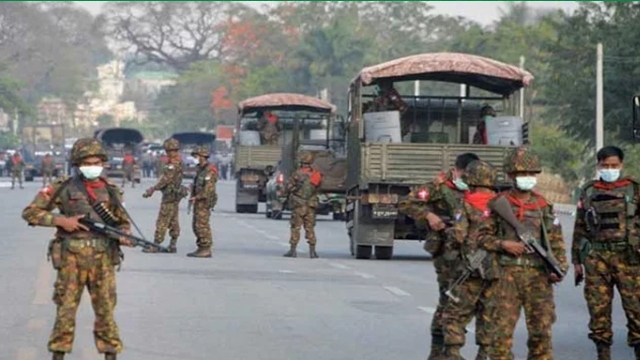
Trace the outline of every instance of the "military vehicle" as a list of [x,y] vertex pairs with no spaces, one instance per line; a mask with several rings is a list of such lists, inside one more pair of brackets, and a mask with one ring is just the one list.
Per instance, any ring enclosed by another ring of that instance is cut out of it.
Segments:
[[[322,100],[304,95],[287,93],[274,93],[247,99],[238,104],[238,116],[236,124],[236,134],[234,138],[234,150],[236,185],[236,213],[257,213],[259,202],[266,202],[265,186],[276,165],[281,158],[282,148],[280,144],[287,143],[292,137],[294,121],[297,117],[301,119],[310,114],[323,114],[327,116],[335,112],[334,106]],[[270,118],[282,129],[275,134],[278,138],[278,144],[264,144],[262,137],[259,131],[262,118],[266,113],[271,114]],[[313,121],[304,121],[302,133],[315,129],[320,129],[327,126],[325,121]]]
[[122,164],[124,157],[128,153],[132,154],[136,162],[134,169],[133,178],[136,183],[141,183],[142,172],[140,166],[141,145],[144,140],[142,133],[136,129],[126,128],[108,128],[95,131],[94,138],[98,139],[103,145],[109,156],[109,161],[105,166],[104,175],[110,178],[122,178],[124,175]]
[[36,176],[42,176],[42,171],[41,166],[42,160],[46,154],[50,154],[55,165],[53,176],[57,177],[64,174],[64,168],[66,163],[65,136],[65,129],[63,124],[38,124],[36,125],[26,125],[22,127],[21,136],[23,145],[22,152],[25,163],[24,177],[25,181],[33,181]]
[[175,133],[170,137],[174,138],[180,142],[181,152],[183,163],[183,178],[195,178],[198,163],[196,159],[191,156],[191,152],[198,146],[208,146],[211,152],[211,156],[210,158],[214,156],[215,148],[216,135],[211,133],[203,132],[183,132],[179,133]]
[[291,209],[284,196],[284,188],[289,178],[297,170],[299,150],[303,150],[312,153],[314,157],[313,167],[319,170],[323,175],[323,179],[319,189],[317,214],[324,215],[333,214],[334,220],[342,220],[344,215],[346,206],[345,191],[347,163],[344,148],[345,139],[340,130],[344,122],[337,122],[336,115],[331,115],[326,129],[313,130],[309,135],[316,138],[306,138],[299,132],[304,121],[312,120],[312,118],[294,120],[294,129],[292,140],[284,144],[282,152],[282,158],[267,184],[266,218],[281,219],[283,211]]
[[[501,170],[504,156],[510,146],[528,144],[528,127],[524,119],[513,116],[519,108],[513,93],[524,89],[534,79],[531,74],[516,67],[480,56],[452,53],[432,53],[409,56],[362,69],[350,83],[347,146],[348,167],[347,182],[347,228],[350,239],[351,254],[359,259],[370,259],[374,249],[376,259],[390,259],[393,254],[393,247],[395,239],[422,240],[426,234],[424,228],[398,212],[397,205],[400,199],[408,194],[412,187],[427,183],[440,173],[453,168],[456,155],[471,151],[499,168],[500,179],[505,180]],[[449,84],[459,96],[401,96],[393,85],[408,81],[418,81],[429,86],[430,93]],[[483,144],[472,144],[476,127],[480,123],[480,109],[487,103],[500,107],[499,116],[486,121],[486,133],[481,133]],[[376,94],[368,90],[376,86]]]

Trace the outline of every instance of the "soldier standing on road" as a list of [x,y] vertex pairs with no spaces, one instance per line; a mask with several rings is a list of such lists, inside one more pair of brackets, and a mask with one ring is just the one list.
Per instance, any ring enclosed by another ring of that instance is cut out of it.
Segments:
[[640,258],[639,247],[640,237],[637,226],[639,220],[638,205],[640,198],[640,188],[639,183],[627,176],[620,176],[623,169],[624,153],[619,147],[608,146],[599,150],[597,154],[599,180],[589,182],[583,187],[578,205],[572,247],[572,260],[575,267],[576,285],[580,282],[584,276],[586,280],[584,292],[590,315],[589,327],[590,331],[589,338],[596,343],[598,360],[611,360],[610,347],[612,343],[612,302],[614,294],[614,287],[617,287],[628,322],[628,345],[634,348],[636,360],[640,360],[640,296],[638,292],[640,284]]
[[156,176],[159,180],[161,178],[164,170],[165,165],[168,164],[169,159],[167,155],[165,154],[157,154],[156,167]]
[[[53,301],[57,306],[57,313],[54,327],[47,347],[53,354],[53,360],[63,360],[65,353],[71,353],[75,332],[75,317],[85,286],[89,291],[96,318],[94,325],[95,344],[99,352],[105,354],[105,360],[115,360],[122,347],[119,331],[114,319],[114,312],[116,304],[116,288],[115,267],[121,260],[119,244],[91,232],[77,220],[88,215],[93,221],[106,222],[93,208],[91,204],[95,202],[103,205],[109,210],[111,221],[121,230],[129,232],[130,224],[121,206],[121,195],[117,186],[100,177],[103,167],[108,157],[100,142],[91,137],[77,140],[71,151],[71,160],[79,172],[74,178],[65,180],[60,179],[41,190],[23,212],[22,217],[32,226],[57,227],[56,239],[50,244],[50,253],[54,267],[58,271],[54,289]],[[120,244],[129,246],[133,245],[127,239],[121,238]],[[60,213],[52,213],[57,208]]]
[[15,182],[17,178],[21,189],[23,189],[23,182],[22,177],[25,166],[25,164],[19,153],[16,151],[13,156],[10,163],[11,169],[12,184],[11,189],[15,189]]
[[48,152],[43,159],[41,165],[43,180],[43,186],[47,186],[46,185],[51,183],[55,165],[51,156]]
[[122,163],[123,175],[122,187],[126,186],[125,185],[127,180],[131,182],[132,188],[135,188],[134,170],[135,164],[136,166],[136,161],[133,155],[129,152],[127,152],[123,159]]
[[[552,326],[556,319],[553,284],[563,280],[548,271],[544,262],[535,252],[528,253],[525,246],[518,238],[515,230],[494,213],[491,220],[496,222],[500,253],[498,260],[501,267],[501,277],[496,298],[499,311],[495,316],[493,322],[494,343],[490,350],[492,360],[512,360],[513,334],[520,316],[521,309],[524,309],[528,334],[528,359],[553,359],[552,342]],[[498,195],[508,200],[516,217],[531,233],[546,251],[556,259],[564,272],[568,269],[560,222],[555,217],[551,204],[539,194],[532,191],[536,184],[536,175],[542,171],[538,156],[528,148],[519,147],[514,149],[505,157],[504,171],[514,183],[514,189]],[[492,235],[497,231],[487,219],[486,234]]]
[[[448,172],[439,174],[432,182],[416,188],[404,199],[398,205],[399,211],[416,221],[417,226],[424,226],[430,228],[423,248],[433,256],[439,287],[439,302],[430,327],[432,337],[430,354],[427,360],[436,360],[443,356],[444,346],[444,336],[441,322],[443,307],[448,299],[445,293],[453,276],[452,273],[457,257],[453,252],[447,257],[443,256],[446,237],[444,230],[446,226],[443,220],[451,221],[455,217],[454,210],[461,207],[465,192],[468,190],[468,185],[461,179],[467,166],[474,161],[480,160],[478,156],[472,153],[465,153],[458,156],[455,161],[455,168]],[[480,347],[478,359],[486,359],[485,346],[489,346],[491,342],[490,337],[482,332],[481,319],[477,318],[476,323],[477,327],[476,340]]]
[[214,209],[217,202],[216,186],[217,178],[217,171],[216,167],[208,162],[210,155],[210,148],[203,146],[194,150],[191,155],[198,158],[198,165],[192,188],[191,198],[189,200],[193,205],[193,231],[196,237],[197,250],[186,256],[193,257],[208,258],[212,257],[212,250],[213,242],[210,221],[211,211]]
[[[486,251],[486,256],[482,263],[482,272],[476,271],[470,274],[468,278],[452,290],[452,296],[456,297],[458,301],[449,300],[444,305],[441,313],[445,347],[443,359],[462,359],[460,352],[465,343],[466,333],[465,328],[474,316],[482,320],[480,322],[484,328],[476,330],[484,334],[491,334],[490,326],[494,310],[493,305],[497,282],[499,275],[499,267],[497,263],[498,241],[495,236],[481,236],[480,228],[487,225],[490,218],[489,201],[496,196],[494,189],[496,185],[497,172],[490,164],[480,161],[473,161],[467,167],[462,179],[471,189],[465,193],[461,208],[455,210],[453,226],[446,230],[446,235],[444,257],[456,258],[458,265],[453,273],[456,279],[462,275],[469,263],[468,258]],[[485,354],[479,354],[479,358],[486,358],[489,344],[480,343],[484,350]]]
[[[180,234],[179,215],[179,202],[188,194],[182,185],[183,173],[183,165],[179,154],[180,146],[178,140],[171,138],[165,141],[163,145],[169,159],[163,170],[163,174],[157,184],[147,190],[143,195],[144,198],[151,197],[155,191],[162,191],[162,197],[161,204],[156,224],[156,228],[154,238],[154,243],[161,244],[164,240],[168,228],[171,239],[168,249],[172,254],[177,251],[176,246],[178,238]],[[147,247],[142,252],[157,252],[156,248]]]
[[322,180],[322,174],[317,170],[311,167],[313,160],[313,154],[306,152],[299,152],[300,169],[296,170],[288,181],[283,194],[287,198],[287,202],[292,206],[292,212],[290,222],[291,231],[290,236],[290,250],[282,256],[287,257],[297,257],[296,247],[300,239],[300,235],[301,227],[304,227],[305,235],[309,245],[309,254],[310,258],[318,258],[316,251],[316,237],[315,232],[316,210],[318,206],[318,189]]

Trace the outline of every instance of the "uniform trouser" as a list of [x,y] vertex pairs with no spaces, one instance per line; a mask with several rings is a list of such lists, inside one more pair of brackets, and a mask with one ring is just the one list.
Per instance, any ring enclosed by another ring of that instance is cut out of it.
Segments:
[[196,243],[198,248],[211,249],[213,244],[212,234],[210,222],[211,211],[208,204],[208,201],[204,200],[199,200],[193,203],[193,221],[192,225],[193,231],[196,237]]
[[13,186],[14,188],[16,179],[17,179],[20,186],[22,186],[23,182],[22,175],[22,171],[12,171],[11,175],[12,179],[12,188]]
[[614,295],[614,287],[617,287],[621,297],[622,304],[627,320],[628,335],[627,341],[630,346],[640,345],[640,265],[630,265],[628,259],[629,255],[625,252],[596,251],[592,249],[585,261],[585,281],[584,294],[588,307],[590,315],[589,327],[590,331],[589,338],[596,342],[607,344],[612,344],[612,302]]
[[315,245],[316,243],[315,227],[316,215],[315,208],[307,206],[296,206],[292,211],[290,222],[290,245],[297,245],[300,239],[300,231],[303,226],[305,231],[305,236],[309,245]]
[[483,334],[491,334],[491,330],[485,327],[492,324],[491,319],[494,313],[495,293],[498,281],[486,281],[479,278],[470,278],[453,291],[455,296],[460,300],[459,302],[449,301],[444,305],[442,312],[442,327],[444,335],[444,342],[446,346],[457,346],[461,347],[465,344],[466,332],[466,327],[475,315],[477,321],[485,328],[477,328],[477,335],[476,340],[480,346],[490,347],[492,340]]
[[528,335],[528,360],[553,360],[552,343],[552,326],[556,319],[553,288],[549,280],[549,276],[544,268],[517,266],[503,266],[501,276],[496,291],[496,312],[492,318],[493,343],[490,349],[490,359],[495,360],[513,360],[514,356],[512,352],[514,331],[520,316],[521,307],[524,310]]
[[71,352],[75,333],[75,320],[78,307],[85,287],[88,289],[95,315],[94,330],[94,338],[97,349],[100,353],[111,352],[120,352],[122,348],[122,343],[119,336],[119,331],[114,319],[114,312],[117,300],[114,267],[107,252],[98,253],[94,248],[88,247],[76,252],[66,251],[62,267],[58,272],[54,288],[53,300],[57,307],[57,314],[53,330],[51,334],[48,346],[50,351]]
[[51,183],[52,179],[53,172],[51,171],[43,171],[43,185],[46,185],[47,183]]
[[171,202],[163,202],[161,203],[156,224],[156,228],[153,241],[159,244],[163,242],[167,231],[169,229],[169,234],[172,239],[176,239],[180,236],[179,213],[179,202],[175,201]]
[[126,181],[130,181],[134,186],[133,169],[124,169],[123,172],[123,177],[122,184],[125,185]]

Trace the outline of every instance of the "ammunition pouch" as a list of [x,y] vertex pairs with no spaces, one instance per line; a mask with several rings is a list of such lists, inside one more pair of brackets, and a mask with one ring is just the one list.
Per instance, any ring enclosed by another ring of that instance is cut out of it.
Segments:
[[594,242],[590,244],[590,248],[596,251],[600,251],[621,252],[625,251],[629,248],[629,244],[626,242]]
[[51,262],[54,270],[59,270],[62,268],[63,260],[63,241],[58,238],[50,240],[48,247],[47,260]]

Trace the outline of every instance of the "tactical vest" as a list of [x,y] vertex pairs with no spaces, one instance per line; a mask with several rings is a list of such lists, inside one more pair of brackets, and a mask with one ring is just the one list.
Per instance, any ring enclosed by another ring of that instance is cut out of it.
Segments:
[[[193,194],[198,195],[204,192],[207,182],[212,181],[217,181],[213,177],[217,176],[209,170],[209,163],[205,166],[199,167],[195,177],[194,182]],[[210,194],[210,198],[207,199],[209,208],[213,208],[217,199],[216,199],[215,191]],[[210,176],[210,180],[206,178]]]
[[300,180],[300,185],[295,189],[291,195],[291,199],[295,207],[296,206],[308,206],[313,207],[317,206],[317,189],[311,182],[311,173],[303,172],[305,171],[298,170],[297,174]]
[[[187,196],[184,192],[182,184],[183,178],[183,174],[182,167],[183,165],[181,161],[171,162],[165,165],[163,163],[163,167],[174,166],[174,172],[176,168],[179,173],[174,182],[170,183],[163,189],[161,191],[163,195],[163,201],[170,202],[179,201],[183,198]],[[165,168],[164,172],[168,171]]]
[[[629,185],[611,190],[599,189],[595,187],[593,183],[586,186],[583,191],[583,204],[585,216],[585,220],[591,241],[596,242],[607,242],[614,243],[621,242],[638,241],[637,237],[634,233],[637,207],[636,198],[638,191],[638,184],[632,181]],[[630,234],[634,234],[634,239],[630,239]]]

